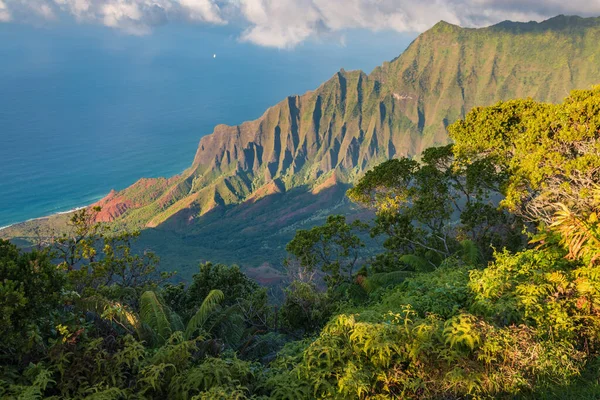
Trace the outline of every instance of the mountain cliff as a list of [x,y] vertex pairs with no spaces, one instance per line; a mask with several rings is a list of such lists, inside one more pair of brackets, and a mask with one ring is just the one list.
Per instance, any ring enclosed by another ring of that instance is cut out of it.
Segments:
[[[513,98],[530,97],[541,101],[558,102],[574,88],[587,88],[600,81],[600,18],[559,17],[542,22],[518,23],[507,21],[487,28],[469,29],[441,22],[422,34],[397,58],[378,67],[370,75],[360,71],[340,71],[317,89],[300,96],[291,96],[270,108],[257,120],[234,126],[218,125],[212,134],[201,138],[192,166],[178,176],[168,179],[144,179],[122,191],[112,193],[100,203],[105,210],[98,218],[126,228],[158,228],[162,230],[179,231],[198,238],[214,238],[219,226],[226,226],[228,219],[235,219],[233,237],[252,225],[251,209],[266,197],[283,198],[317,202],[323,206],[336,207],[343,198],[343,190],[337,190],[383,160],[399,156],[415,156],[429,146],[448,143],[446,127],[475,107]],[[268,218],[251,230],[255,234],[284,230],[291,222],[285,219],[286,213],[298,216],[292,221],[312,220],[315,210],[293,211],[284,200],[269,205]],[[208,231],[210,214],[219,215],[216,227]],[[230,210],[232,205],[241,205],[250,211],[240,212]]]
[[335,181],[348,182],[382,160],[398,156],[417,155],[426,147],[447,142],[446,126],[461,117],[473,107],[511,98],[526,97],[552,102],[560,101],[572,88],[585,88],[600,81],[600,20],[561,16],[541,23],[503,23],[483,29],[467,29],[441,22],[417,38],[400,57],[377,68],[369,75],[359,71],[340,71],[318,88],[301,96],[291,96],[266,111],[259,119],[236,126],[218,125],[212,135],[202,137],[192,166],[166,188],[162,180],[155,183],[165,190],[159,193],[154,186],[143,192],[146,201],[139,201],[139,183],[121,193],[123,197],[142,206],[123,214],[131,222],[151,227],[158,226],[182,211],[189,220],[220,205],[232,204],[305,185],[313,187],[335,171]]

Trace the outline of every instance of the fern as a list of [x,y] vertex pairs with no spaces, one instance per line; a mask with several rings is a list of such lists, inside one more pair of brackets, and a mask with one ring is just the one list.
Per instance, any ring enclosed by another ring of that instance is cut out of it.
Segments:
[[598,216],[596,212],[592,212],[587,219],[582,218],[576,215],[572,212],[563,204],[556,204],[559,208],[555,215],[554,221],[550,227],[562,236],[562,244],[569,250],[568,258],[573,259],[582,259],[593,264],[600,256],[600,228],[598,220]]
[[116,387],[112,387],[104,390],[100,390],[92,394],[85,397],[85,400],[117,400],[127,398],[127,392]]
[[403,282],[407,278],[414,274],[409,271],[393,271],[386,273],[380,273],[374,274],[360,281],[360,284],[367,293],[371,293],[379,288],[384,287],[393,286]]
[[399,261],[411,267],[416,271],[421,272],[432,271],[433,267],[428,260],[422,257],[417,256],[413,254],[408,254],[400,257]]
[[272,376],[267,380],[266,385],[271,390],[270,394],[270,398],[276,400],[291,400],[311,398],[311,391],[309,386],[304,382],[298,379],[293,372],[285,371]]
[[165,307],[167,311],[168,317],[172,327],[173,331],[183,331],[184,329],[184,324],[180,316],[169,308],[165,306]]
[[166,339],[170,337],[173,331],[168,316],[169,312],[165,306],[160,301],[155,292],[151,291],[147,291],[142,294],[140,301],[140,316],[143,323],[150,327],[156,337],[159,344],[164,343]]
[[241,314],[239,314],[237,306],[231,306],[220,314],[207,330],[208,332],[212,332],[218,325],[220,328],[220,335],[225,342],[229,344],[239,343],[244,335],[245,331],[244,319]]
[[463,240],[460,244],[460,255],[464,262],[468,265],[477,265],[481,263],[483,258],[481,252],[478,247],[473,241],[469,240]]
[[476,324],[477,320],[474,316],[466,314],[462,314],[451,319],[446,322],[444,327],[443,334],[445,338],[445,343],[452,348],[462,345],[467,347],[468,349],[473,350],[481,341],[481,337],[477,329]]
[[186,328],[185,335],[186,339],[190,339],[198,330],[202,328],[210,316],[224,299],[224,295],[222,291],[216,289],[209,292],[198,310],[188,323]]
[[85,310],[94,312],[102,318],[116,323],[131,333],[132,330],[139,334],[141,326],[138,316],[127,307],[118,302],[112,301],[100,295],[96,295],[78,300],[77,305]]
[[32,380],[32,384],[29,386],[20,387],[19,394],[12,398],[24,399],[22,400],[38,399],[45,398],[44,393],[48,387],[53,385],[57,382],[53,380],[52,372],[44,367],[40,364],[31,364],[24,372],[24,376]]

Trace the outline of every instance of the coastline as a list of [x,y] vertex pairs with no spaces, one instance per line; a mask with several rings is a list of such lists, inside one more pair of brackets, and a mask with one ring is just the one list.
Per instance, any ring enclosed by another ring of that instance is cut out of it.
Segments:
[[0,227],[0,231],[2,231],[11,227],[30,222],[35,221],[47,219],[54,216],[67,214],[75,212],[89,207],[94,204],[96,202],[83,206],[76,207],[65,211],[56,212],[45,216],[33,218],[27,220],[14,223],[4,226]]

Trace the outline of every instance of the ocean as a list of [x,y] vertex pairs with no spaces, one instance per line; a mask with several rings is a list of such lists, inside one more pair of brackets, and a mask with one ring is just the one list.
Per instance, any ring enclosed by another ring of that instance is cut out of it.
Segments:
[[0,227],[30,219],[65,211],[93,203],[113,189],[121,190],[142,177],[173,176],[190,165],[200,138],[211,133],[215,125],[223,123],[231,125],[259,117],[268,107],[293,94],[300,94],[317,87],[341,68],[371,70],[376,66],[399,55],[414,37],[391,32],[368,33],[361,31],[345,32],[343,42],[338,38],[328,38],[303,44],[292,50],[269,49],[238,41],[239,30],[232,27],[164,26],[150,35],[141,37],[129,36],[103,27],[64,24],[41,27],[0,23]]

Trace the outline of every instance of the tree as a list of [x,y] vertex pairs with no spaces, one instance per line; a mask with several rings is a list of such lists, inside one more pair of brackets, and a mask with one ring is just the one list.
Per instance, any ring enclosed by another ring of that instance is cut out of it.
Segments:
[[280,313],[284,328],[293,332],[300,332],[301,336],[306,334],[310,334],[321,328],[327,321],[334,310],[334,305],[327,294],[318,291],[314,283],[309,282],[293,281],[285,290],[285,298],[281,308]]
[[591,208],[593,189],[600,180],[600,148],[598,144],[600,137],[600,86],[590,90],[575,90],[561,105],[538,103],[532,100],[515,100],[499,103],[493,106],[475,108],[465,118],[449,126],[448,131],[455,143],[454,152],[461,166],[483,161],[493,165],[501,178],[500,185],[504,198],[502,205],[535,224],[551,224],[558,205],[563,204],[576,213]]
[[44,336],[48,334],[48,330],[53,329],[53,313],[62,304],[65,281],[62,271],[53,264],[47,254],[43,252],[35,251],[28,253],[21,252],[16,246],[7,241],[0,240],[0,335],[2,339],[0,343],[0,355],[18,360],[29,352],[40,350],[44,345]]
[[225,305],[229,306],[237,303],[239,300],[248,298],[254,293],[261,290],[260,286],[254,281],[246,276],[237,265],[230,266],[223,264],[216,264],[208,262],[199,265],[199,271],[193,275],[192,280],[186,288],[184,284],[176,285],[166,285],[165,299],[172,308],[182,315],[186,316],[198,307],[203,300],[212,290],[219,290],[224,293],[225,301]]
[[126,232],[116,233],[110,232],[106,225],[96,222],[96,216],[101,210],[100,206],[76,211],[70,219],[68,225],[68,233],[64,233],[60,236],[53,239],[50,249],[52,256],[61,260],[61,267],[68,271],[68,280],[73,289],[81,295],[88,296],[96,295],[101,290],[103,295],[116,300],[126,300],[136,302],[142,292],[159,284],[172,277],[174,273],[159,273],[157,269],[158,259],[154,253],[147,251],[140,254],[132,249],[133,244],[140,232]]
[[224,296],[222,304],[223,308],[235,307],[238,313],[244,320],[243,324],[249,331],[256,332],[266,331],[272,322],[272,312],[268,304],[267,290],[245,275],[237,265],[228,266],[223,264],[215,264],[208,262],[199,265],[199,272],[194,275],[191,282],[187,287],[184,283],[176,284],[166,284],[161,292],[166,304],[174,311],[184,319],[188,319],[192,317],[204,299],[208,296],[211,291],[216,290],[223,292]]
[[489,162],[483,161],[467,165],[459,165],[454,160],[453,145],[426,149],[420,162],[406,158],[393,159],[383,163],[366,173],[356,186],[348,191],[348,198],[375,210],[376,214],[375,224],[371,232],[373,236],[386,235],[384,245],[391,254],[396,254],[391,259],[396,265],[401,264],[400,259],[404,254],[415,254],[434,267],[444,259],[460,251],[460,242],[467,239],[475,243],[487,256],[491,256],[491,247],[508,243],[515,220],[496,208],[499,178]]
[[[318,269],[326,274],[325,280],[329,288],[333,289],[344,282],[351,282],[355,268],[360,258],[364,243],[356,233],[365,229],[366,225],[358,220],[347,224],[345,216],[335,215],[328,217],[325,225],[313,227],[309,230],[298,230],[295,236],[285,248],[306,270],[308,274]],[[287,263],[294,262],[288,259]]]

